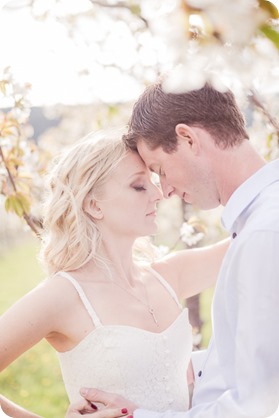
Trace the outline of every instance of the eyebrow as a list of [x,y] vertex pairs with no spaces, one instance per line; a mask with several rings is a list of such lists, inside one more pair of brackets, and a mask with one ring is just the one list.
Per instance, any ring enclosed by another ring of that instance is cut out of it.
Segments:
[[129,176],[128,179],[130,179],[130,178],[142,175],[146,175],[146,172],[144,171],[141,171],[134,173]]
[[156,163],[154,164],[150,164],[150,166],[148,166],[148,168],[151,172],[156,174],[159,175],[160,167],[160,165]]

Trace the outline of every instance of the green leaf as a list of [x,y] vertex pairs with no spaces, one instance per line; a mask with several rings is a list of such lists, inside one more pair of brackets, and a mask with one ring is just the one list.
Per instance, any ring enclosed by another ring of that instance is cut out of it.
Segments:
[[25,213],[28,214],[30,213],[30,205],[31,205],[29,197],[25,194],[21,192],[17,192],[16,197],[17,195],[17,200]]
[[11,211],[11,196],[8,196],[5,201],[5,209],[7,212]]
[[261,26],[260,31],[271,41],[272,41],[275,46],[279,49],[279,32],[278,32],[269,25],[265,24],[266,25]]
[[141,14],[141,9],[140,5],[136,4],[133,4],[129,6],[131,13],[137,16],[140,16]]
[[27,195],[24,194],[20,192],[16,192],[16,193],[10,195],[6,198],[5,205],[5,210],[8,212],[12,212],[16,213],[19,217],[23,217],[24,213],[28,214],[30,211],[30,201]]

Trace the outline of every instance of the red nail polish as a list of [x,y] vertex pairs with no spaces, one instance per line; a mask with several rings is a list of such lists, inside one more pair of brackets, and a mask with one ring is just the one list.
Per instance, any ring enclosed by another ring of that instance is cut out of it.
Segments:
[[133,415],[128,415],[127,418],[133,418]]
[[90,403],[90,406],[95,410],[99,409],[97,407],[97,406],[92,403]]
[[127,414],[128,410],[126,408],[122,408],[121,411],[122,414]]

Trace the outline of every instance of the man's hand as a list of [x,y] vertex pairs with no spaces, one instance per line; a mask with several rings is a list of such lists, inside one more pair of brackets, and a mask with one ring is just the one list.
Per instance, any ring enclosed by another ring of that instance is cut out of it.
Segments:
[[[132,418],[132,413],[137,407],[136,405],[120,396],[115,394],[109,393],[96,389],[92,389],[82,388],[80,392],[84,399],[74,404],[71,404],[66,414],[65,418],[77,418],[83,415],[87,414],[87,418],[116,418],[120,417],[127,416],[127,418]],[[95,403],[101,404],[104,406],[99,409],[95,406]]]
[[84,399],[70,405],[67,411],[65,418],[74,418],[79,417],[82,415],[88,414],[87,417],[93,417],[93,413],[98,409],[95,407],[93,407],[91,403]]

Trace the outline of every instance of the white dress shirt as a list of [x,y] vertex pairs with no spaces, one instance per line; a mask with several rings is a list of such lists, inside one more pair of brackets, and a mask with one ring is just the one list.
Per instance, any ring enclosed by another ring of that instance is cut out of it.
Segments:
[[279,403],[279,159],[267,164],[246,181],[233,193],[224,210],[222,218],[223,225],[231,234],[233,239],[221,267],[212,306],[212,336],[208,349],[203,353],[192,354],[196,378],[192,409],[184,413],[171,411],[160,413],[139,409],[134,412],[135,418],[266,418],[277,410]]

